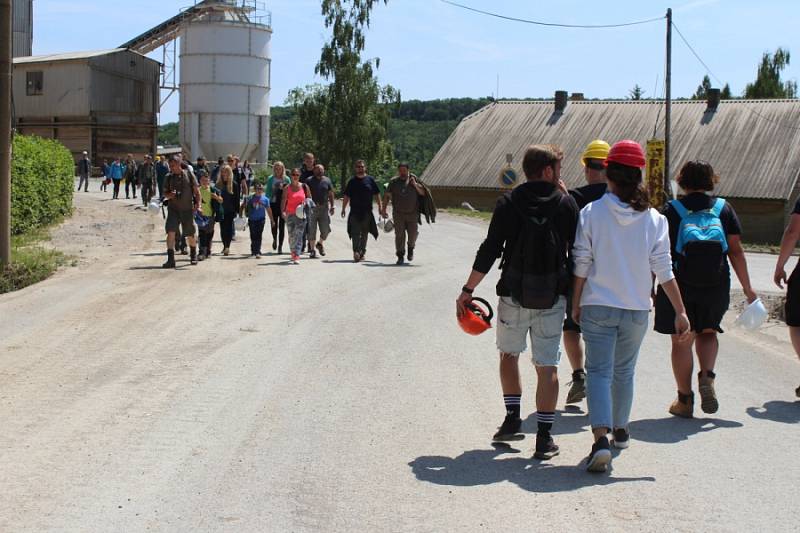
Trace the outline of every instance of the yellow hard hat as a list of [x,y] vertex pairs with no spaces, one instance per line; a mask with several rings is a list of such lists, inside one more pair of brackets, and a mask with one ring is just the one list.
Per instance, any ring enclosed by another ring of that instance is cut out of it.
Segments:
[[585,161],[588,159],[593,159],[606,160],[610,150],[610,146],[607,142],[598,139],[590,142],[581,158],[581,163],[585,166]]

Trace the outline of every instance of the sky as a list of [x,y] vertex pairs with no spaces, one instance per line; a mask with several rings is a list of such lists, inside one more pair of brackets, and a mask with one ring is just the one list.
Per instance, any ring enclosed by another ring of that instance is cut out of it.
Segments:
[[[403,100],[497,96],[498,82],[500,98],[551,98],[555,91],[583,92],[587,98],[625,98],[634,84],[643,87],[646,97],[663,96],[666,24],[663,20],[633,27],[609,29],[576,29],[541,27],[488,17],[433,0],[389,0],[374,7],[364,58],[380,58],[379,80],[400,90]],[[785,80],[800,78],[800,35],[797,31],[800,3],[795,0],[702,0],[589,2],[584,0],[537,1],[533,0],[457,0],[468,6],[513,17],[568,24],[612,24],[660,17],[672,6],[674,23],[720,81],[729,83],[734,95],[742,95],[746,84],[753,81],[763,53],[783,47],[799,55],[783,74]],[[34,54],[113,48],[177,13],[194,0],[140,0],[124,2],[104,0],[34,0]],[[322,46],[327,38],[318,0],[267,0],[266,7],[272,14],[272,106],[281,105],[292,88],[321,82],[313,73]],[[691,96],[707,72],[676,33],[673,37],[672,97]],[[160,123],[175,121],[178,116],[178,98],[175,94],[161,110]],[[110,6],[123,6],[128,8],[116,13]],[[151,55],[160,61],[160,51]]]

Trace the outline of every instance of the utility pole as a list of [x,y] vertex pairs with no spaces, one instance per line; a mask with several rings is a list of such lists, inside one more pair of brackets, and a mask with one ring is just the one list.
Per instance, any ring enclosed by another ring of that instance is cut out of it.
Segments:
[[10,263],[11,259],[11,105],[12,89],[11,85],[12,71],[12,0],[0,0],[0,266],[4,266]]
[[671,186],[670,161],[671,127],[671,81],[672,59],[672,9],[668,8],[666,16],[667,22],[666,45],[666,67],[665,90],[665,133],[664,156],[664,192],[668,200],[673,198]]

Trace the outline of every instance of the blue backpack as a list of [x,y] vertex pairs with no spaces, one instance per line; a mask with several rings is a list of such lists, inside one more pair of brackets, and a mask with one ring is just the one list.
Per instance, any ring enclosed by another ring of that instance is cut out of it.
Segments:
[[728,250],[727,238],[720,217],[726,201],[719,197],[711,208],[697,211],[690,211],[678,200],[669,201],[672,207],[681,218],[677,241],[675,247],[678,257],[673,266],[679,282],[683,284],[698,287],[717,287],[725,278],[726,255]]

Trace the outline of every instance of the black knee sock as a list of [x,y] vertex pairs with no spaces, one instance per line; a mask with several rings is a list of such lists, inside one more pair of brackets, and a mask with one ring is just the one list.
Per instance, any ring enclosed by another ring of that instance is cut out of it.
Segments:
[[555,412],[547,412],[537,411],[537,423],[538,429],[537,433],[541,435],[549,435],[553,425],[555,416]]
[[512,394],[503,396],[506,410],[506,416],[516,418],[520,418],[521,402],[521,394]]

